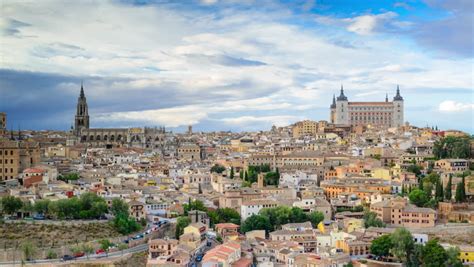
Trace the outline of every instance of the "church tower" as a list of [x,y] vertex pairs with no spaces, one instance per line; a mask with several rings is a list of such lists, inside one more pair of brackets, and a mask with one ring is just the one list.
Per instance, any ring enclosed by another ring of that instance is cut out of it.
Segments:
[[392,125],[396,127],[398,127],[403,126],[404,120],[404,100],[400,93],[400,90],[398,84],[397,87],[396,94],[393,100],[394,109],[393,116],[393,120]]
[[81,88],[80,95],[78,99],[77,108],[75,119],[74,129],[75,135],[79,137],[80,135],[81,129],[84,128],[88,129],[89,127],[89,121],[88,108],[86,98],[85,96],[82,81],[81,84]]

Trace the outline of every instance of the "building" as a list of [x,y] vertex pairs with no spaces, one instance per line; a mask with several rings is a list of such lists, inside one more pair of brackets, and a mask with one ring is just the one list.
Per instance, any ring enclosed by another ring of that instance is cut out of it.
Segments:
[[463,172],[469,169],[469,164],[468,160],[462,159],[442,159],[435,162],[435,168],[438,168],[448,172]]
[[81,82],[81,89],[79,99],[78,97],[77,107],[74,126],[74,131],[78,137],[81,132],[82,128],[89,129],[89,122],[88,107],[86,98],[84,92],[83,85]]
[[255,200],[251,200],[242,202],[241,209],[241,213],[240,211],[242,221],[244,221],[249,217],[253,215],[258,214],[261,209],[266,208],[273,208],[278,206],[279,204],[277,201],[269,199],[253,199]]
[[385,102],[349,102],[348,98],[344,94],[344,90],[342,86],[341,87],[340,95],[337,98],[333,95],[333,102],[330,107],[330,122],[339,125],[362,126],[366,126],[370,125],[374,126],[391,127],[398,127],[403,125],[404,119],[404,101],[398,86],[397,87],[396,95],[390,103],[388,100],[388,94],[386,97]]
[[173,154],[177,146],[177,143],[174,137],[170,132],[166,132],[165,128],[161,127],[119,128],[90,128],[89,125],[90,121],[87,100],[84,91],[83,85],[81,83],[81,89],[77,104],[77,108],[74,123],[74,128],[73,132],[77,141],[96,147],[121,147],[148,148],[160,151],[163,154]]
[[239,235],[239,234],[238,230],[240,226],[232,223],[220,223],[215,225],[216,231],[224,240],[229,239],[235,240]]
[[26,169],[34,166],[40,162],[40,148],[38,143],[34,142],[25,141],[19,140],[21,141],[4,141],[0,142],[0,181],[14,179],[18,177],[19,173]]
[[428,208],[424,208],[416,207],[415,205],[409,204],[405,198],[397,197],[397,198],[389,200],[378,202],[370,206],[370,211],[377,213],[377,218],[381,219],[383,222],[397,226],[401,226],[409,228],[419,228],[434,227],[437,219],[437,214],[435,210]]
[[319,131],[318,122],[309,120],[304,120],[294,124],[292,129],[293,137],[295,138],[299,138],[303,136],[315,136]]
[[201,160],[201,150],[199,146],[195,144],[188,143],[181,145],[178,149],[178,155],[179,159],[186,160],[190,161]]
[[0,112],[0,134],[5,134],[7,129],[7,116],[5,112]]
[[139,221],[143,219],[146,219],[145,204],[139,201],[138,201],[133,200],[128,203],[129,207],[130,216],[134,218],[137,221]]
[[234,242],[229,242],[219,245],[212,249],[207,252],[204,256],[202,262],[202,267],[213,267],[215,266],[230,267],[232,263],[238,261],[241,257],[241,247],[240,243]]

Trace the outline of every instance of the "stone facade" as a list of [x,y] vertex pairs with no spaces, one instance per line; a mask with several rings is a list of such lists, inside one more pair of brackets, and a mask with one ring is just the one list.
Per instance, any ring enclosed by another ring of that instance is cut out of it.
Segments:
[[397,94],[390,103],[387,96],[384,102],[349,102],[348,98],[344,95],[343,87],[341,85],[341,91],[338,97],[333,96],[333,102],[330,107],[330,117],[331,123],[339,125],[362,126],[366,126],[370,125],[374,126],[391,127],[398,127],[403,125],[404,119],[404,102],[397,85]]

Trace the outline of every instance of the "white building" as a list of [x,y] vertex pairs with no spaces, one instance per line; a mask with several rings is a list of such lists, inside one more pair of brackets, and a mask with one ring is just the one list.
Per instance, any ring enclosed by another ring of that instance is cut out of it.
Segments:
[[404,119],[404,103],[403,98],[400,94],[399,87],[397,86],[396,95],[390,103],[388,100],[388,94],[386,97],[385,102],[349,102],[347,97],[344,94],[343,88],[341,85],[341,91],[338,97],[333,96],[333,102],[330,107],[330,121],[335,124],[356,126],[361,125],[367,126],[368,125],[390,127],[398,127],[403,125]]

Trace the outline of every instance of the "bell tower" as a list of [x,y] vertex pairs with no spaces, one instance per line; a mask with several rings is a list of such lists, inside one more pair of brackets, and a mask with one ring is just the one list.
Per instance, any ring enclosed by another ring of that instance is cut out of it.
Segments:
[[81,81],[81,86],[80,95],[78,99],[77,108],[75,119],[74,130],[75,135],[79,137],[80,135],[81,129],[84,128],[88,129],[89,127],[89,121],[88,108],[86,98],[85,96],[82,82]]

